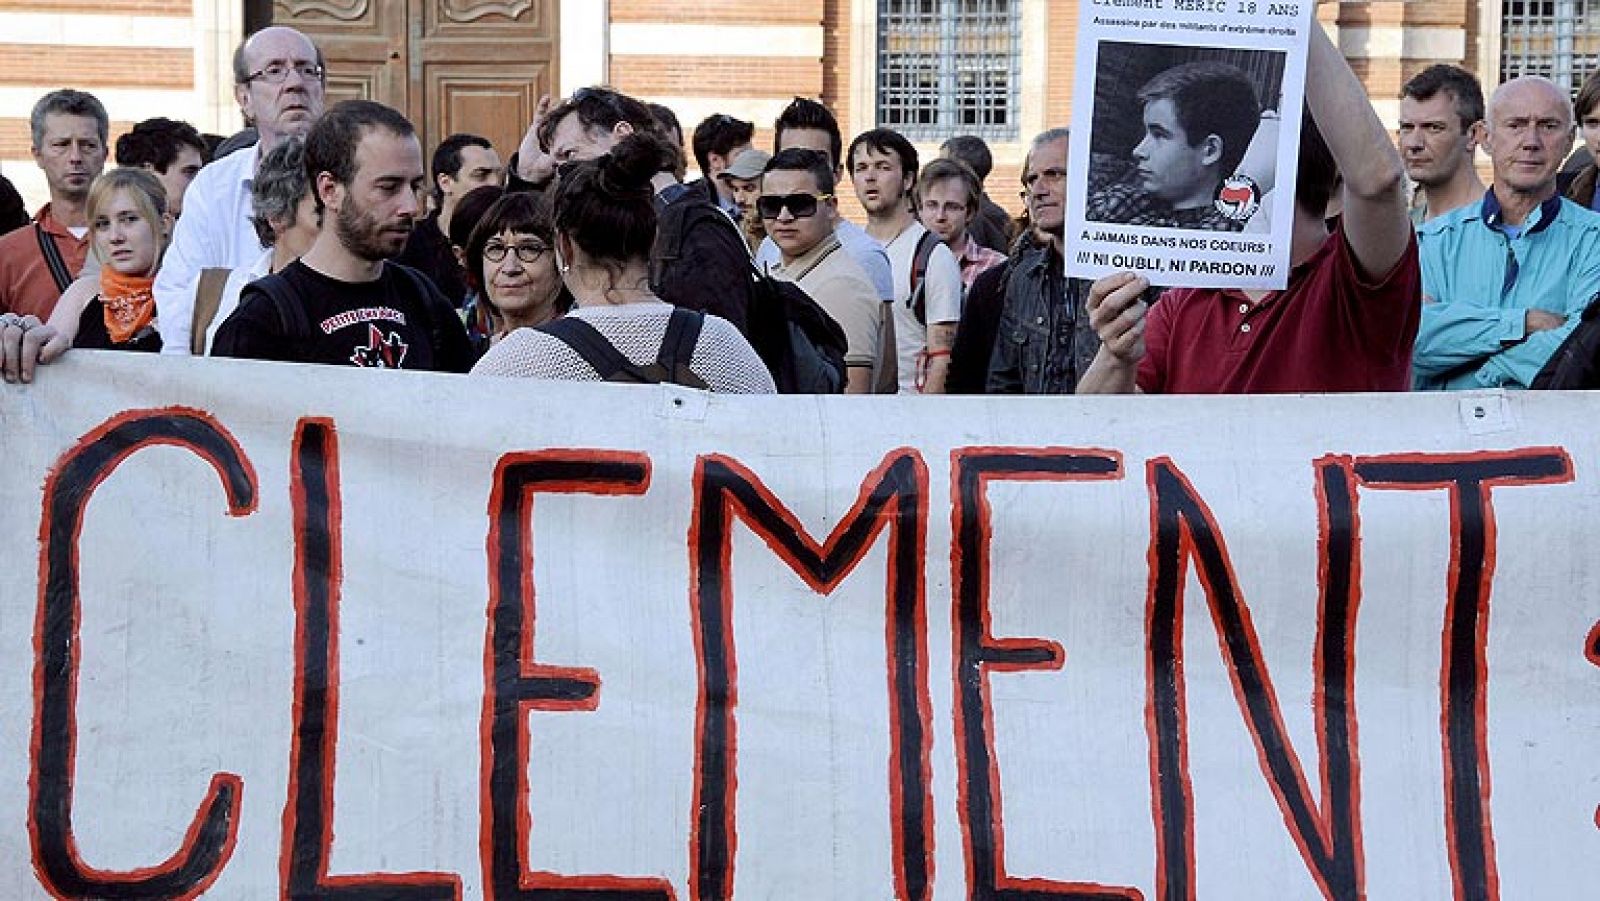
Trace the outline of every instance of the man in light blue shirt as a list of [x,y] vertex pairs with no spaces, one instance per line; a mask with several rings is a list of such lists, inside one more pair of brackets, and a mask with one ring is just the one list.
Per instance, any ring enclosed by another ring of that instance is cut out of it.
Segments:
[[1578,322],[1583,309],[1600,289],[1600,216],[1558,196],[1555,176],[1573,140],[1573,110],[1565,92],[1545,78],[1523,77],[1502,84],[1491,97],[1485,146],[1493,164],[1494,180],[1481,202],[1470,204],[1428,222],[1418,230],[1425,304],[1412,363],[1416,389],[1526,388]]

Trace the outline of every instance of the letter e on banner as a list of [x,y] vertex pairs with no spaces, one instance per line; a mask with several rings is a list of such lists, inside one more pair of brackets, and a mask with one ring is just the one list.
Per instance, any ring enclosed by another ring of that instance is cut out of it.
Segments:
[[482,801],[480,845],[485,875],[484,894],[489,901],[584,898],[618,901],[669,901],[675,896],[667,880],[656,878],[626,878],[606,875],[568,876],[527,870],[522,854],[532,827],[528,781],[527,711],[584,711],[597,709],[600,677],[593,669],[542,665],[535,662],[534,645],[536,614],[533,572],[533,513],[535,493],[641,495],[649,488],[651,460],[643,454],[595,450],[552,450],[506,455],[498,462],[489,506],[490,530],[487,547],[491,578],[484,665],[485,691],[481,726],[483,753],[481,765]]
[[998,762],[993,744],[993,712],[988,679],[992,673],[1060,669],[1064,663],[1063,649],[1055,642],[1036,638],[996,637],[990,633],[989,580],[992,510],[985,491],[989,481],[1056,481],[1117,480],[1123,477],[1121,456],[1117,452],[1050,448],[973,448],[956,449],[952,454],[954,630],[957,637],[954,674],[956,704],[954,713],[960,808],[970,898],[978,901],[1025,898],[1041,901],[1133,901],[1143,896],[1136,888],[1007,876],[1004,869],[1004,834]]

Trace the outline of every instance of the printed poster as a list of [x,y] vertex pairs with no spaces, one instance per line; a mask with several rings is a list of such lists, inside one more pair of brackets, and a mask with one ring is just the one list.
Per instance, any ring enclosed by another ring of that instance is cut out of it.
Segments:
[[1132,269],[1160,286],[1283,289],[1288,277],[1298,143],[1310,29],[1315,3],[1256,0],[1095,0],[1081,4],[1066,217],[1066,274],[1087,279]]

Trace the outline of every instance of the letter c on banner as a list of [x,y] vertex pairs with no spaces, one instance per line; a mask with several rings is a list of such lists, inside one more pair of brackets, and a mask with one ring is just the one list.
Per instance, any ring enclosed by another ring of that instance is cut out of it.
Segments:
[[227,772],[213,774],[201,808],[187,830],[182,846],[166,861],[150,867],[121,872],[94,869],[81,860],[71,824],[76,741],[75,705],[80,647],[79,539],[86,507],[96,488],[128,457],[145,446],[166,445],[189,449],[212,465],[224,485],[230,517],[252,514],[257,504],[257,477],[234,438],[209,415],[199,410],[170,408],[121,413],[89,433],[61,458],[45,484],[40,538],[42,549],[40,592],[35,629],[34,715],[31,745],[29,830],[36,873],[47,890],[57,898],[195,898],[215,881],[230,857],[237,837],[242,779]]

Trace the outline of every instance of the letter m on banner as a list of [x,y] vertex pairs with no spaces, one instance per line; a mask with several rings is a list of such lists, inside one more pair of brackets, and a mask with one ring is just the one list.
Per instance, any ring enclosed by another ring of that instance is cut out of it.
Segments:
[[895,450],[865,479],[855,502],[824,542],[819,543],[753,473],[731,458],[715,455],[700,457],[695,471],[695,504],[690,535],[692,610],[699,676],[695,739],[696,767],[691,834],[691,897],[704,900],[733,898],[737,772],[737,664],[733,631],[732,522],[741,519],[817,594],[830,595],[852,572],[885,529],[889,532],[886,619],[891,760],[889,789],[896,898],[924,901],[930,896],[932,878],[931,717],[928,690],[924,575],[928,476],[925,463],[915,451]]

